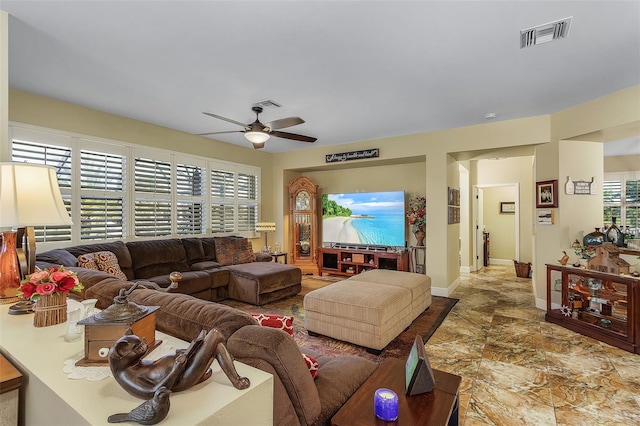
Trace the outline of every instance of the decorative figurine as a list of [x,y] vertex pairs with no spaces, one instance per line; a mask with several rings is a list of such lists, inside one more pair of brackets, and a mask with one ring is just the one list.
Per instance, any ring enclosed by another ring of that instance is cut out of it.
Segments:
[[110,349],[108,357],[111,370],[116,381],[130,394],[142,398],[151,398],[162,386],[174,392],[185,390],[208,379],[212,374],[210,366],[215,358],[233,385],[238,389],[246,389],[251,385],[247,377],[240,377],[233,363],[233,359],[224,343],[224,337],[220,331],[214,328],[205,334],[204,329],[200,334],[186,349],[178,349],[174,355],[166,355],[154,361],[143,359],[147,352],[148,346],[146,341],[128,331],[125,335],[118,339]]
[[569,257],[566,252],[567,251],[563,251],[563,257],[559,260],[557,261],[562,265],[566,265],[569,259]]
[[169,397],[172,392],[163,386],[156,391],[153,398],[141,404],[128,413],[120,413],[109,416],[107,420],[110,423],[133,422],[145,425],[153,425],[158,423],[165,419],[168,414],[170,407],[170,402]]

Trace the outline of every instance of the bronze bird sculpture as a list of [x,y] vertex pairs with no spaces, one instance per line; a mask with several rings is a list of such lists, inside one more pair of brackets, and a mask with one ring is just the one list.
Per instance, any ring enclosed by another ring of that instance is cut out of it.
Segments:
[[563,257],[559,260],[557,261],[562,265],[566,265],[569,259],[569,257],[566,252],[567,251],[563,251]]
[[169,394],[172,392],[165,387],[160,387],[155,393],[153,398],[143,403],[128,413],[122,413],[114,414],[108,417],[108,423],[133,422],[145,425],[153,425],[162,421],[168,414],[170,406]]

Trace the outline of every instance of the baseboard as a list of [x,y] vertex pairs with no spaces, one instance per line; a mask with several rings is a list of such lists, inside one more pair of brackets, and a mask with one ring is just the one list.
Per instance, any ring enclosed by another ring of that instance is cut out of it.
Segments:
[[503,259],[498,259],[490,258],[490,264],[497,265],[513,265],[513,260]]
[[438,287],[433,287],[432,285],[431,291],[432,295],[442,297],[449,297],[461,283],[461,279],[459,276],[453,283],[446,288]]
[[460,272],[463,273],[470,273],[471,271],[471,267],[469,266],[460,266]]

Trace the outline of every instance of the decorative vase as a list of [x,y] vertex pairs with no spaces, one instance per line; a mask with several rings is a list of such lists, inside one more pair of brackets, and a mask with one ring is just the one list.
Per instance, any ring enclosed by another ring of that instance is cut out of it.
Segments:
[[67,297],[67,293],[53,293],[48,295],[41,295],[37,300],[34,309],[35,313],[34,318],[34,327],[44,327],[63,323],[67,321],[67,305],[66,301]]
[[600,233],[600,228],[595,228],[595,231],[588,234],[584,236],[583,240],[583,244],[585,247],[588,246],[594,246],[601,245],[604,241],[604,235],[601,231]]
[[425,245],[424,240],[426,236],[426,234],[423,228],[424,227],[419,227],[417,231],[414,232],[417,242],[416,245],[419,246],[423,246]]

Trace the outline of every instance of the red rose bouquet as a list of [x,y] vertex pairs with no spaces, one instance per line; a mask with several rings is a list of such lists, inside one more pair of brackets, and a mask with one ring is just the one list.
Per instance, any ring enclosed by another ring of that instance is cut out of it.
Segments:
[[21,285],[18,291],[18,295],[26,299],[36,300],[42,295],[47,295],[55,293],[68,293],[71,291],[81,291],[84,287],[80,283],[75,272],[65,270],[63,266],[58,267],[52,267],[34,272],[33,274],[27,275],[25,279],[21,282]]

